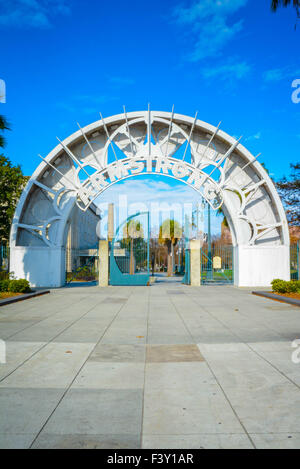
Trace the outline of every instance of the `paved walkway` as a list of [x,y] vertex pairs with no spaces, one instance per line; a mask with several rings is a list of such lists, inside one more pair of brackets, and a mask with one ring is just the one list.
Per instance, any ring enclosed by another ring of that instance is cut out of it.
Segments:
[[0,338],[7,341],[7,365],[0,365],[0,447],[73,448],[292,448],[300,447],[300,366],[291,362],[291,341],[300,337],[300,309],[251,295],[249,291],[222,286],[197,288],[187,287],[175,282],[166,282],[149,287],[119,288],[80,287],[56,290],[45,296],[0,308]]

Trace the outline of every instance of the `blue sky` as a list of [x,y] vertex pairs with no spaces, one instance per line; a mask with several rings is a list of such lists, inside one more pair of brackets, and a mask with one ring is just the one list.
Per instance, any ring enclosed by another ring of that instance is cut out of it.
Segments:
[[176,112],[192,115],[198,110],[200,119],[216,125],[222,120],[222,129],[234,136],[243,135],[243,143],[255,154],[262,152],[261,159],[276,179],[289,172],[289,163],[299,161],[300,127],[300,105],[292,102],[292,81],[300,77],[299,43],[300,25],[294,30],[296,16],[293,8],[281,9],[275,14],[270,13],[270,0],[203,0],[199,1],[153,0],[149,2],[116,0],[112,2],[73,0],[8,0],[0,5],[0,26],[1,44],[0,79],[5,79],[7,90],[7,103],[0,105],[0,113],[5,114],[11,123],[13,130],[8,136],[8,143],[5,153],[16,163],[20,163],[26,174],[31,174],[39,162],[38,153],[45,155],[56,145],[56,136],[64,138],[77,129],[77,121],[83,126],[99,118],[99,110],[105,116],[121,113],[123,103],[129,111],[145,109],[150,101],[152,109],[168,111],[175,105]]

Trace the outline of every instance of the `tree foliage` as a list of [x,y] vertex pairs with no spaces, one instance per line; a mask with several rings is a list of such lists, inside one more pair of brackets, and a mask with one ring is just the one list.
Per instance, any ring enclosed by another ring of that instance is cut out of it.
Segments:
[[[0,154],[0,244],[8,242],[11,223],[18,200],[26,183],[27,179],[23,174],[20,166],[14,166],[9,159],[2,154]],[[3,131],[10,128],[6,119],[2,116],[0,116],[0,147],[4,147],[5,143],[3,135]]]
[[173,255],[174,247],[182,236],[182,228],[180,224],[175,220],[166,219],[161,225],[159,229],[159,243],[167,246],[168,252],[167,262],[168,264],[167,268],[168,276],[172,276],[173,270]]
[[166,219],[161,225],[159,229],[159,243],[167,245],[168,249],[170,253],[171,245],[175,246],[180,238],[182,237],[182,228],[180,224],[175,220]]
[[[296,9],[297,19],[300,19],[300,0],[271,0],[271,9],[274,13],[275,12],[277,11],[279,7],[287,7],[291,5]],[[295,30],[297,26],[297,22],[295,25]]]
[[4,130],[10,130],[10,127],[8,122],[5,117],[0,115],[0,132],[1,130],[0,139],[0,146],[2,149],[5,145],[5,139],[3,135],[2,134]]
[[292,171],[289,180],[285,177],[280,181],[276,185],[286,210],[288,221],[291,226],[300,226],[300,163],[290,165]]
[[0,243],[8,242],[11,223],[18,200],[26,183],[27,178],[24,177],[20,166],[13,166],[10,160],[3,155],[0,154]]
[[276,12],[278,8],[279,7],[281,6],[286,7],[290,5],[292,2],[293,7],[296,8],[297,14],[299,15],[300,4],[300,0],[272,0],[271,3],[271,7],[272,11]]

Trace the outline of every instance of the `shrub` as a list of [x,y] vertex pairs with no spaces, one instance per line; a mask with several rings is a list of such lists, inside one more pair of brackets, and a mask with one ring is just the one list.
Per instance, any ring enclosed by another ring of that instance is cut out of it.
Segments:
[[0,292],[7,292],[9,287],[10,280],[9,279],[5,279],[0,281]]
[[295,293],[300,292],[300,281],[286,281],[279,279],[274,279],[271,283],[273,292],[284,293]]
[[29,282],[25,279],[17,279],[19,280],[14,279],[12,280],[10,280],[8,286],[8,291],[16,293],[27,293],[31,291]]

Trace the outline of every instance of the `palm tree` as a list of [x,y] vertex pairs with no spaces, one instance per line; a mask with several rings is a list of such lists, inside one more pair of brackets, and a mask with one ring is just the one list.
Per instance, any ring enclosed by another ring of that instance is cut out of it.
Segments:
[[[272,0],[271,3],[271,10],[275,13],[280,6],[286,7],[290,5],[292,2],[292,6],[296,9],[297,17],[297,19],[300,19],[300,0]],[[296,26],[295,24],[295,30],[296,28],[297,24]]]
[[174,220],[166,219],[160,227],[159,232],[159,243],[166,245],[168,249],[167,272],[167,277],[171,277],[173,273],[173,268],[174,248],[179,240],[182,236],[182,228],[180,224]]
[[134,260],[134,239],[143,239],[144,237],[144,231],[141,222],[137,220],[132,219],[127,222],[128,223],[124,226],[123,233],[123,244],[127,245],[127,247],[129,243],[130,249],[130,265],[129,272],[131,276],[135,273]]
[[[0,115],[0,131],[3,132],[5,130],[10,130],[10,127],[8,122],[5,117]],[[3,148],[5,145],[5,139],[2,134],[1,136],[0,134],[0,148]]]

